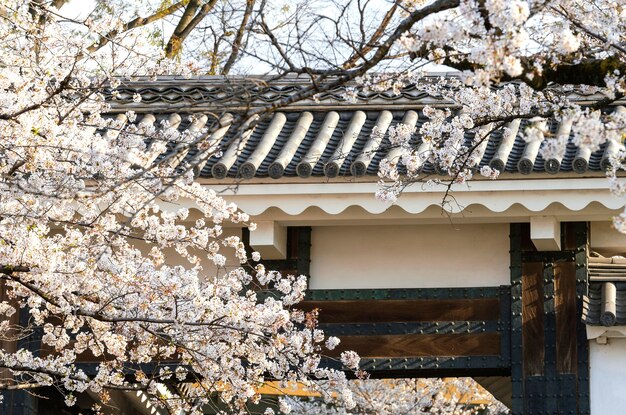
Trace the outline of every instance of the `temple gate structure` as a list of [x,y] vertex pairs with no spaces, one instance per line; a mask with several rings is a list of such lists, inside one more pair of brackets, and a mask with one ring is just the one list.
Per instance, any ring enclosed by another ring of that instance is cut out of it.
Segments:
[[[426,106],[445,107],[453,105],[416,87],[406,87],[399,95],[373,92],[359,95],[355,103],[345,100],[342,89],[321,94],[315,100],[301,101],[260,120],[251,132],[234,141],[228,128],[217,129],[212,138],[223,144],[219,152],[196,166],[196,180],[223,193],[251,216],[259,227],[252,233],[233,226],[227,231],[242,236],[249,246],[262,254],[266,267],[308,275],[310,290],[302,308],[320,310],[320,324],[327,334],[342,338],[339,350],[356,350],[363,358],[363,366],[374,378],[471,376],[512,409],[511,414],[611,414],[626,406],[626,271],[626,237],[613,230],[610,220],[622,210],[624,202],[610,194],[603,169],[624,144],[611,141],[593,154],[569,142],[560,159],[543,160],[537,144],[524,142],[522,134],[529,121],[519,119],[492,133],[479,147],[480,163],[502,171],[497,181],[477,177],[465,185],[453,185],[448,195],[445,186],[420,182],[406,188],[395,204],[376,200],[378,163],[384,158],[398,158],[398,150],[372,133],[403,122],[418,127],[426,120],[421,110]],[[290,79],[270,87],[248,87],[245,106],[236,86],[246,79],[226,84],[221,77],[192,79],[164,78],[157,81],[139,81],[120,87],[121,101],[113,105],[112,116],[124,117],[125,110],[135,110],[138,123],[168,124],[168,128],[213,128],[220,118],[257,106],[264,106],[299,91],[304,81]],[[421,167],[425,179],[447,179],[427,162]],[[202,153],[193,149],[174,159],[183,166]],[[569,134],[568,127],[548,119],[551,133]],[[571,97],[583,103],[595,98],[573,88]],[[131,102],[135,92],[142,93],[142,103]],[[416,132],[413,143],[419,147],[423,139]]]

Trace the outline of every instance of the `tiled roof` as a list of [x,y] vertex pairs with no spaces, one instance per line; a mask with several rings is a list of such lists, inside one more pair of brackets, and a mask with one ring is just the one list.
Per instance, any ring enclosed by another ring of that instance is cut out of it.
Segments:
[[[383,158],[398,159],[399,151],[390,145],[387,134],[381,140],[371,135],[375,125],[379,131],[385,131],[401,122],[419,127],[427,120],[420,109],[426,105],[451,104],[410,85],[399,94],[371,92],[360,96],[361,104],[347,103],[343,97],[344,90],[333,90],[322,95],[318,104],[308,101],[296,107],[287,107],[257,122],[251,133],[244,133],[242,138],[232,129],[223,128],[211,136],[221,153],[212,156],[195,169],[197,176],[205,178],[297,177],[324,177],[376,175],[379,163]],[[244,89],[227,88],[213,80],[209,83],[197,81],[178,86],[171,81],[152,84],[144,82],[135,87],[120,88],[119,102],[113,108],[134,109],[138,115],[138,122],[153,124],[159,129],[165,119],[181,132],[192,125],[197,130],[204,128],[215,129],[219,118],[241,114],[239,104],[254,102],[268,104],[298,92],[303,88],[300,84],[278,86],[270,88],[252,87],[245,90],[250,96],[238,96]],[[608,163],[609,155],[616,153],[621,144],[610,143],[594,153],[579,148],[570,140],[562,157],[548,160],[542,159],[538,143],[526,143],[522,138],[524,128],[529,124],[527,120],[515,120],[507,125],[511,133],[505,136],[502,129],[492,132],[486,142],[477,149],[474,157],[480,160],[479,166],[488,165],[505,173],[526,174],[546,172],[552,174],[571,172],[582,174],[589,172],[601,172]],[[196,163],[201,156],[198,149],[193,147],[176,158],[176,163]],[[561,135],[570,135],[571,125],[559,124],[554,120],[548,120],[550,133]],[[424,174],[438,173],[437,169],[428,162],[421,167]],[[129,97],[138,90],[142,95],[142,103],[132,104]],[[422,138],[416,132],[412,143],[419,148]],[[167,152],[157,157],[162,158],[173,151],[177,144],[170,143]],[[471,146],[473,134],[469,133],[465,137],[467,146]]]
[[[198,172],[199,177],[209,178],[240,177],[244,178],[259,177],[323,177],[376,175],[379,163],[384,158],[398,158],[397,150],[391,147],[386,136],[379,145],[371,134],[375,125],[386,127],[403,122],[420,126],[427,119],[418,111],[348,111],[311,111],[275,113],[271,119],[259,121],[250,136],[235,140],[233,135],[227,132],[222,139],[222,157],[211,156]],[[569,142],[561,159],[544,160],[539,153],[539,147],[525,142],[521,137],[523,128],[529,123],[524,120],[511,123],[509,127],[518,133],[503,137],[502,130],[493,132],[486,144],[479,149],[480,166],[488,165],[504,172],[526,174],[546,172],[553,174],[568,172],[583,174],[589,172],[600,172],[608,162],[607,144],[594,153],[586,152]],[[188,114],[149,114],[140,121],[158,123],[165,120],[179,117],[178,128],[181,132],[189,127]],[[192,148],[181,161],[187,163],[191,162],[199,150]],[[435,173],[437,169],[428,162],[422,167],[423,173]],[[559,126],[552,121],[549,129],[555,133]],[[422,141],[417,133],[414,138],[416,146]],[[474,135],[467,133],[466,144],[470,143]],[[170,153],[176,146],[172,142],[169,147]]]
[[608,327],[617,325],[622,326],[626,325],[626,258],[621,257],[607,258],[599,257],[590,258],[589,269],[590,287],[585,312],[583,316],[583,320],[586,324],[599,326],[600,325]]
[[[204,107],[217,108],[232,108],[240,105],[246,108],[275,103],[313,86],[307,77],[287,77],[279,79],[264,77],[238,77],[204,76],[189,78],[171,76],[161,77],[155,80],[141,79],[124,83],[116,89],[118,96],[111,101],[111,90],[104,91],[114,108],[118,106],[137,108],[183,108],[195,111]],[[447,105],[451,103],[430,92],[429,85],[440,81],[443,77],[454,79],[453,73],[421,78],[420,85],[408,85],[396,93],[391,91],[360,90],[356,88],[356,84],[349,84],[345,87],[338,87],[318,93],[314,98],[298,101],[297,106],[340,105],[351,104],[375,106],[396,104],[401,105]],[[606,97],[589,88],[570,86],[565,87],[554,85],[546,89],[567,95],[571,99],[578,102],[592,102]],[[346,88],[352,89],[356,101],[346,98]],[[135,92],[142,95],[142,103],[136,103],[133,99]]]

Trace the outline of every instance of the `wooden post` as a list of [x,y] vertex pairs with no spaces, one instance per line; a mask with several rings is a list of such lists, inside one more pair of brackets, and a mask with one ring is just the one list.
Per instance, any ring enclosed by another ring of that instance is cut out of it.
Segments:
[[582,299],[587,289],[586,263],[588,242],[586,223],[564,223],[561,230],[561,250],[538,252],[532,242],[530,226],[526,224],[511,224],[511,328],[512,354],[511,367],[513,391],[513,414],[561,414],[582,415],[589,414],[589,385],[588,350],[584,326],[581,321]]
[[[36,415],[39,413],[38,408],[38,399],[36,395],[37,391],[32,391],[35,393],[30,393],[24,390],[12,390],[0,392],[3,398],[0,404],[0,413],[8,415]],[[40,340],[39,331],[34,331],[36,332],[27,337],[17,341],[7,342],[2,342],[7,346],[7,350],[13,351],[21,349],[29,349],[36,354],[40,346]],[[15,319],[11,323],[18,324],[22,327],[26,327],[30,316],[26,307],[18,310],[14,315]],[[5,371],[3,371],[4,376],[11,376]],[[1,287],[3,294],[5,288],[3,284]],[[3,296],[0,296],[1,301]]]

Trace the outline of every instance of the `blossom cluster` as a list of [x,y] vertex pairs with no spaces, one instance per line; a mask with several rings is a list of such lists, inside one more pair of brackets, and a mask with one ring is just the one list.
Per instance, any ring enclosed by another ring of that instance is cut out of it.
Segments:
[[[382,162],[379,169],[380,183],[377,197],[393,203],[406,186],[414,182],[430,180],[422,170],[427,162],[442,176],[437,181],[447,185],[465,183],[477,174],[493,179],[502,172],[480,163],[486,144],[495,134],[505,136],[512,120],[522,120],[522,126],[514,132],[530,143],[537,142],[539,155],[545,160],[561,160],[569,142],[586,152],[593,152],[614,142],[616,148],[622,149],[626,127],[619,101],[626,91],[623,63],[624,50],[618,39],[626,30],[624,5],[605,0],[583,1],[572,0],[554,1],[547,4],[524,0],[507,1],[491,0],[485,1],[463,0],[455,7],[443,7],[443,3],[402,2],[407,16],[411,17],[431,7],[442,6],[441,11],[418,20],[399,40],[397,46],[415,61],[413,73],[366,76],[359,80],[364,89],[401,93],[403,87],[410,85],[439,100],[438,107],[425,107],[421,115],[427,119],[409,140],[397,140],[395,130],[388,133],[388,141],[402,151],[392,152],[393,158]],[[621,193],[617,172],[623,169],[623,153],[611,153],[612,164],[608,171],[610,188],[617,194]],[[424,77],[425,69],[433,63],[454,69],[454,74],[440,79]],[[566,72],[573,66],[591,72],[585,76]],[[553,122],[568,127],[556,132],[550,129]],[[624,232],[623,219],[616,218],[616,227]],[[606,67],[584,66],[596,62],[606,63]],[[576,86],[568,85],[569,78]]]
[[[0,367],[9,369],[17,381],[33,387],[54,386],[65,394],[67,405],[75,405],[77,394],[87,391],[98,394],[105,405],[109,389],[138,390],[149,395],[155,406],[166,406],[171,413],[199,413],[215,392],[234,411],[245,411],[246,404],[261,399],[256,390],[267,377],[311,383],[311,379],[331,379],[338,390],[349,397],[344,372],[320,367],[320,354],[338,343],[315,327],[315,318],[292,307],[304,297],[306,278],[265,271],[250,264],[261,259],[257,252],[250,257],[241,238],[226,233],[225,225],[254,227],[247,215],[209,188],[194,181],[193,169],[177,170],[166,160],[155,160],[170,142],[182,147],[206,137],[207,130],[188,128],[181,133],[166,121],[159,126],[138,122],[133,111],[107,116],[111,108],[101,91],[109,87],[113,100],[123,81],[141,75],[188,72],[189,68],[164,59],[160,49],[142,43],[141,31],[114,39],[108,48],[89,49],[100,36],[121,24],[119,19],[78,22],[57,18],[43,7],[34,10],[22,1],[9,0],[0,5],[1,18],[10,17],[12,24],[0,23],[0,185],[0,263],[5,299],[0,304],[2,340],[16,341],[37,329],[41,331],[41,350],[0,350]],[[201,387],[178,389],[186,392],[163,392],[164,384],[171,379]],[[87,356],[99,362],[94,374],[86,374],[78,363]],[[255,288],[254,277],[275,291],[265,297]],[[15,326],[9,318],[19,313],[28,315],[28,325]],[[346,354],[344,364],[357,368],[358,355]],[[143,98],[136,93],[132,101],[139,104]]]
[[[354,408],[350,409],[321,401],[294,397],[282,399],[281,409],[288,407],[292,412],[304,415],[353,415],[374,413],[382,415],[405,414],[471,415],[476,414],[498,415],[509,413],[508,409],[483,389],[471,378],[450,378],[448,379],[392,379],[376,380],[372,379],[351,381],[350,386],[355,404]],[[478,404],[473,402],[482,402]]]

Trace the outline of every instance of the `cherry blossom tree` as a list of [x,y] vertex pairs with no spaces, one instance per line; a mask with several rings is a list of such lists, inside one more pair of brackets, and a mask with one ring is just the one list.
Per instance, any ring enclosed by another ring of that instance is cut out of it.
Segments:
[[[260,398],[254,389],[268,377],[309,382],[315,378],[331,378],[349,407],[355,404],[342,372],[319,368],[320,352],[337,343],[315,328],[315,317],[292,308],[304,295],[305,279],[265,270],[255,253],[250,259],[240,239],[223,233],[225,222],[254,227],[246,214],[194,180],[194,169],[216,151],[213,135],[227,124],[243,135],[255,122],[279,108],[332,89],[344,88],[346,100],[360,100],[362,90],[398,92],[409,83],[446,100],[450,106],[423,109],[429,120],[419,128],[423,139],[418,147],[409,140],[412,128],[401,125],[389,133],[391,143],[401,150],[398,158],[382,162],[379,197],[393,202],[405,186],[423,179],[419,167],[428,160],[449,176],[442,184],[463,183],[477,173],[496,179],[499,169],[478,168],[477,151],[492,131],[524,118],[533,122],[523,133],[529,142],[541,141],[545,159],[564,150],[565,136],[550,136],[544,121],[549,117],[570,123],[577,144],[591,152],[606,142],[617,146],[609,167],[609,186],[619,195],[625,191],[616,174],[624,168],[621,144],[626,126],[625,112],[612,109],[624,96],[626,6],[622,1],[596,0],[513,1],[481,0],[292,2],[188,0],[177,2],[94,1],[89,12],[78,17],[66,13],[67,0],[4,0],[0,8],[0,273],[2,282],[0,388],[7,390],[54,386],[63,391],[69,406],[83,390],[98,394],[105,405],[110,390],[142,390],[172,410],[198,411],[216,393],[236,411]],[[166,123],[158,128],[137,121],[132,110],[111,118],[107,113],[120,85],[139,76],[217,74],[246,74],[252,68],[268,75],[254,85],[261,88],[291,75],[308,78],[311,85],[268,106],[252,106],[231,118],[220,117],[213,130],[188,128],[183,134]],[[202,150],[194,162],[175,170],[173,161],[192,146]],[[437,64],[456,73],[437,81],[425,76]],[[583,105],[571,98],[571,85],[593,94]],[[162,384],[198,382],[199,387],[161,392]],[[88,354],[97,361],[97,369],[89,373],[76,363]],[[280,295],[263,297],[253,286],[273,287]],[[343,361],[348,368],[356,368],[358,356],[345,353]],[[167,157],[154,160],[172,140],[177,146]],[[29,339],[41,337],[42,350],[29,350]],[[617,229],[626,230],[625,213],[615,220]],[[467,130],[476,134],[471,146],[462,141]],[[229,266],[228,257],[241,266]]]
[[[281,106],[339,87],[345,87],[345,100],[360,100],[366,90],[400,93],[403,87],[410,84],[451,104],[423,110],[429,120],[417,131],[423,140],[417,145],[411,142],[412,128],[400,126],[388,133],[392,145],[400,149],[395,158],[382,163],[380,198],[394,202],[405,186],[431,180],[420,172],[427,161],[448,177],[431,181],[447,186],[465,182],[477,174],[493,179],[500,174],[501,169],[479,166],[480,154],[491,132],[498,130],[513,134],[518,120],[528,120],[531,125],[520,130],[529,143],[536,142],[544,159],[559,159],[564,152],[571,130],[576,145],[591,153],[606,143],[614,143],[608,172],[610,189],[620,196],[624,192],[615,175],[622,167],[621,141],[626,125],[625,112],[612,109],[622,101],[626,87],[624,79],[626,49],[623,43],[626,6],[621,2],[605,0],[584,1],[560,0],[531,1],[471,0],[410,0],[380,1],[347,0],[343,1],[230,3],[230,8],[217,10],[214,2],[191,2],[179,20],[171,22],[185,35],[188,46],[177,49],[179,55],[192,58],[197,65],[221,74],[265,71],[269,76],[266,83],[292,75],[311,79],[311,86],[267,108],[258,108],[242,116],[241,121],[255,114],[263,116]],[[449,71],[452,75],[437,81],[427,76],[433,69]],[[569,127],[567,131],[549,132],[549,118]],[[176,29],[170,38],[165,36],[161,42],[171,57]],[[626,232],[626,217],[622,215],[615,219],[616,228]],[[203,16],[217,30],[204,30],[198,23]],[[463,140],[467,133],[474,134],[474,141],[469,145]],[[581,94],[585,95],[584,104],[576,100]]]
[[[433,81],[425,78],[423,70],[361,77],[360,84],[366,89],[400,91],[405,84],[421,86],[423,90],[450,103],[447,107],[425,107],[423,113],[428,119],[418,130],[422,140],[417,146],[410,141],[415,129],[402,124],[389,132],[390,143],[400,149],[398,157],[381,162],[381,186],[377,196],[384,200],[394,201],[406,186],[419,180],[444,185],[447,190],[470,179],[476,174],[495,180],[504,167],[478,166],[491,132],[502,129],[504,136],[521,132],[528,143],[534,143],[545,160],[561,160],[571,134],[580,150],[590,154],[605,144],[611,150],[606,169],[611,191],[621,197],[625,187],[617,178],[617,172],[624,169],[624,148],[622,144],[626,128],[626,111],[617,105],[623,102],[626,85],[624,76],[626,61],[623,39],[626,8],[623,2],[585,1],[477,1],[404,2],[407,28],[400,36],[399,43],[417,65],[436,63],[455,70],[455,76]],[[427,161],[448,178],[429,178],[421,174],[421,168]],[[614,225],[620,232],[626,232],[626,214],[614,218]],[[555,118],[564,128],[551,134],[547,121]],[[519,120],[529,120],[528,128],[519,129]],[[475,135],[469,146],[465,141],[466,132]],[[584,104],[579,102],[581,94],[585,96]],[[425,16],[434,10],[436,14]]]
[[293,409],[293,413],[301,415],[338,415],[359,414],[398,415],[421,414],[456,415],[499,415],[509,413],[508,409],[490,395],[477,387],[476,382],[470,378],[457,378],[453,379],[414,379],[376,380],[372,379],[351,381],[350,385],[356,404],[354,408],[348,409],[321,401],[312,399],[291,397],[284,399],[283,405],[287,405]]
[[[312,379],[328,378],[350,406],[350,391],[345,388],[345,373],[320,367],[320,352],[338,343],[316,328],[315,316],[290,307],[304,297],[306,278],[265,271],[256,252],[249,257],[240,238],[224,234],[225,222],[254,228],[247,215],[212,191],[194,181],[193,170],[175,171],[167,159],[154,163],[149,154],[162,151],[167,142],[180,138],[167,124],[158,132],[145,125],[122,126],[135,118],[131,111],[113,119],[104,116],[109,106],[101,92],[104,84],[115,90],[119,77],[146,74],[189,72],[188,64],[171,62],[160,48],[141,43],[145,32],[137,31],[117,38],[109,33],[116,20],[113,14],[84,19],[78,28],[45,2],[7,1],[0,6],[2,57],[0,61],[0,278],[2,282],[1,315],[0,390],[34,390],[52,386],[63,392],[67,406],[74,405],[79,394],[86,392],[98,395],[101,405],[108,405],[112,390],[141,391],[170,412],[201,413],[203,406],[211,403],[215,394],[233,411],[243,411],[261,398],[256,389],[266,378],[292,380],[310,384]],[[345,351],[341,357],[347,368],[356,369],[359,356]],[[263,297],[255,286],[271,288],[277,294]],[[194,140],[207,132],[189,130],[184,134]],[[169,384],[194,383],[194,388],[164,387]],[[80,364],[86,360],[97,363],[90,371]],[[144,138],[151,137],[153,145],[146,149]],[[332,389],[321,391],[331,396]]]

